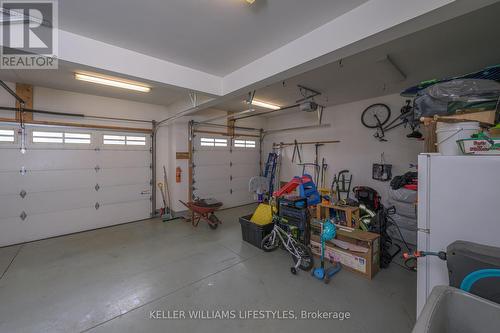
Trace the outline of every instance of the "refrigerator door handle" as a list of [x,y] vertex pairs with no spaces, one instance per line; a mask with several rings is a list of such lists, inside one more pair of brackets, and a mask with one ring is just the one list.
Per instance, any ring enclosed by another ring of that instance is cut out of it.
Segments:
[[430,234],[430,229],[422,228],[417,228],[417,231],[423,232],[427,234]]

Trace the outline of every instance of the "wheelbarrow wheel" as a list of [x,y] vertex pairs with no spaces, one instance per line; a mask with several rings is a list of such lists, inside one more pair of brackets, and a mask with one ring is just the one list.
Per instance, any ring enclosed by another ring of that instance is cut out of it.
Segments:
[[213,230],[217,229],[219,224],[220,224],[220,220],[217,218],[215,214],[211,214],[208,218],[210,222],[208,223],[209,227]]

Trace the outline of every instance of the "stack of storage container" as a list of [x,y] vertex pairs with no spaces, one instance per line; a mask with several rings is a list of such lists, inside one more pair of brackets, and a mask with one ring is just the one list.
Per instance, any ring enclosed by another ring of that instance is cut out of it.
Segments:
[[409,244],[416,245],[417,239],[417,191],[411,190],[404,188],[400,188],[396,190],[392,189],[389,190],[389,199],[388,201],[389,207],[394,206],[395,208],[395,214],[389,216],[400,229],[401,233],[399,232],[397,227],[391,223],[388,224],[387,232],[391,238],[401,241],[404,239]]

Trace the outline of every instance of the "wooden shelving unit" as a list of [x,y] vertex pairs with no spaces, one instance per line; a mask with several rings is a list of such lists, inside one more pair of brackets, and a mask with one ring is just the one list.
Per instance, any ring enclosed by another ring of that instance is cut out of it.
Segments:
[[316,218],[321,219],[330,218],[330,209],[336,210],[336,215],[340,216],[340,220],[336,221],[337,224],[355,229],[359,228],[359,220],[360,216],[359,207],[347,206],[343,206],[328,204],[321,203],[316,206]]

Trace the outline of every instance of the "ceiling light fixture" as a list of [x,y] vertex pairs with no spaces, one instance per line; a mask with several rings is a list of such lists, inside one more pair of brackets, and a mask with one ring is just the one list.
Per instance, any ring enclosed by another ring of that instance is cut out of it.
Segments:
[[94,83],[126,89],[142,92],[150,92],[151,88],[143,85],[126,82],[118,79],[114,79],[91,75],[79,73],[75,73],[75,79],[78,80]]
[[257,100],[254,99],[250,105],[257,106],[273,110],[277,110],[281,108],[281,106],[266,102]]
[[256,1],[254,0],[246,0],[247,3],[251,5],[252,4]]

